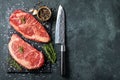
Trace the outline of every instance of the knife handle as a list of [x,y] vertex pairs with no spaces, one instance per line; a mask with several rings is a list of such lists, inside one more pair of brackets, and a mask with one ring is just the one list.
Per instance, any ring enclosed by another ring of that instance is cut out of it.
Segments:
[[64,76],[65,76],[66,71],[65,67],[66,68],[65,64],[66,66],[65,61],[65,45],[61,45],[61,75]]

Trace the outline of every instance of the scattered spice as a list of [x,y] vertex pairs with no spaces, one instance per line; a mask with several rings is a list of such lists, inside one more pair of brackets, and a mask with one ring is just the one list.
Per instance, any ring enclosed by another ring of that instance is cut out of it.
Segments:
[[43,2],[40,1],[35,4],[35,5],[39,5]]
[[24,50],[22,46],[19,47],[19,52],[22,53],[24,52]]

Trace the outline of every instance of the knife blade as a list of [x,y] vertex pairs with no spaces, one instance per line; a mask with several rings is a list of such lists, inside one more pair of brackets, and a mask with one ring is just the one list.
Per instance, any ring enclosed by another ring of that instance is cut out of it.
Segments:
[[55,36],[55,42],[56,44],[60,44],[61,46],[61,75],[64,76],[65,74],[65,14],[62,6],[60,5],[58,9],[57,18],[56,23]]

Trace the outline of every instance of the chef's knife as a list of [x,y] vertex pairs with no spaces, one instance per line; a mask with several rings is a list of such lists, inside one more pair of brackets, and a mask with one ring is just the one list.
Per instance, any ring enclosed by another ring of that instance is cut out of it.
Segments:
[[64,76],[65,74],[65,14],[62,6],[60,5],[58,9],[57,18],[56,23],[55,36],[55,42],[56,44],[60,44],[61,46],[61,75]]

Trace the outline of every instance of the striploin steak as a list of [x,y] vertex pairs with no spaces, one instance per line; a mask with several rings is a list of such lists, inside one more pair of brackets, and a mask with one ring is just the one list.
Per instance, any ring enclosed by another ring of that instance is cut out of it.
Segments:
[[50,40],[50,36],[49,35],[41,23],[36,20],[32,15],[22,10],[15,10],[11,15],[9,19],[10,25],[17,31],[22,34],[25,38],[33,40],[40,42],[49,42]]
[[16,34],[13,34],[9,43],[8,42],[8,46],[10,53],[10,54],[13,58],[13,59],[19,63],[19,64],[28,69],[35,69],[39,68],[43,66],[45,60],[44,59],[44,55],[42,54],[43,53],[37,50],[29,44],[22,39]]

